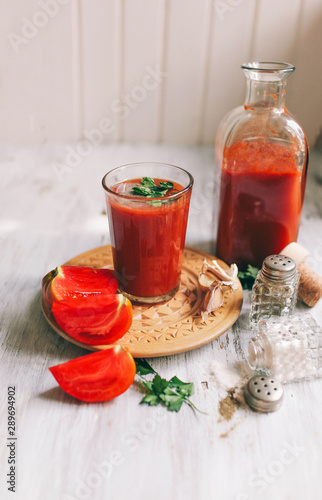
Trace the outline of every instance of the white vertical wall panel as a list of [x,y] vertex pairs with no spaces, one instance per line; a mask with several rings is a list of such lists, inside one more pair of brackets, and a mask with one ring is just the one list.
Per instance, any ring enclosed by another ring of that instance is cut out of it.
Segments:
[[111,132],[104,133],[104,141],[110,141],[115,139],[116,132],[114,132],[117,122],[116,118],[113,114],[111,107],[114,99],[118,98],[118,78],[116,61],[118,56],[116,40],[118,27],[116,23],[116,16],[117,6],[115,0],[80,0],[80,31],[81,73],[82,124],[81,129],[84,136],[90,131],[98,128],[102,119],[106,118],[112,121]]
[[[301,22],[303,0],[276,0],[258,0],[257,13],[254,25],[254,35],[252,51],[252,59],[259,61],[283,61],[295,64],[298,48],[299,27]],[[293,103],[296,106],[290,106],[290,99],[294,86],[299,78],[298,70],[290,76],[287,83],[286,106],[295,116],[301,114],[301,102]]]
[[201,134],[201,142],[207,144],[214,144],[215,135],[218,125],[227,112],[236,106],[243,103],[245,95],[245,85],[243,73],[240,68],[241,64],[249,59],[251,51],[253,28],[256,0],[248,0],[241,2],[231,2],[235,7],[226,2],[215,2],[212,12],[212,29],[210,33],[210,44],[208,68],[208,82],[205,92],[203,109],[204,119]]
[[245,81],[240,65],[248,59],[283,59],[295,63],[297,70],[289,80],[286,104],[303,125],[312,145],[318,135],[322,124],[322,29],[322,0],[46,0],[12,1],[0,0],[0,140],[21,143],[40,143],[51,140],[78,140],[99,127],[102,119],[110,119],[111,128],[103,133],[103,141],[166,142],[182,144],[213,144],[217,126],[226,112],[244,101]]
[[163,30],[162,19],[162,3],[158,0],[125,0],[124,19],[124,33],[123,84],[121,98],[122,103],[119,108],[120,140],[129,141],[155,141],[157,132],[157,120],[158,98],[163,80],[153,76],[153,72],[158,70],[160,63],[158,49]]
[[322,134],[322,4],[321,0],[306,0],[301,11],[301,21],[297,41],[295,62],[296,68],[288,93],[287,105],[292,112],[299,120],[307,134],[310,144],[313,145],[319,134]]
[[257,61],[284,61],[294,64],[294,59],[296,55],[296,41],[298,34],[299,17],[302,0],[258,0],[257,14],[254,25],[254,37],[251,58]]
[[209,0],[176,0],[169,3],[169,9],[167,21],[165,67],[168,76],[165,80],[165,90],[164,95],[162,129],[161,139],[165,142],[192,144],[198,143],[198,134],[200,117],[200,109],[201,95],[206,69],[203,63],[207,47],[208,27]]
[[65,5],[59,5],[48,13],[34,0],[17,0],[9,3],[3,1],[0,5],[1,17],[0,70],[0,137],[2,141],[10,141],[40,143],[48,139],[75,138],[76,130],[74,108],[75,76],[73,62],[74,55],[73,50],[72,1]]

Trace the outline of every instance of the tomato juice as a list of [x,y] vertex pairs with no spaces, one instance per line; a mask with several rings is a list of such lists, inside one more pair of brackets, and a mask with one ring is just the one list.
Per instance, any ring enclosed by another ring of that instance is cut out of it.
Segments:
[[[151,298],[152,303],[156,297],[164,301],[169,293],[173,295],[179,286],[192,184],[192,182],[188,189],[173,181],[173,188],[168,191],[165,197],[149,198],[132,194],[133,186],[140,185],[141,177],[123,181],[111,186],[110,191],[106,198],[114,265],[119,281],[119,288],[128,294],[129,298],[143,298]],[[156,184],[167,181],[163,178],[154,178]]]
[[291,148],[264,140],[239,141],[224,149],[223,158],[217,241],[217,256],[229,264],[235,262],[242,270],[248,264],[260,267],[264,258],[268,255],[278,253],[290,242],[296,241],[298,232],[305,185],[301,172],[297,167],[295,155]]

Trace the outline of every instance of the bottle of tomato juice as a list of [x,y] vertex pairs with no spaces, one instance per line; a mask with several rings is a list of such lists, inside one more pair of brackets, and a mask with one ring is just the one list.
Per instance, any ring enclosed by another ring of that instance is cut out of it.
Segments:
[[222,121],[218,129],[216,139],[216,162],[221,170],[216,255],[229,264],[236,263],[242,270],[249,264],[260,267],[266,255],[279,253],[286,245],[297,239],[306,182],[309,154],[307,140],[303,129],[285,107],[285,98],[286,78],[296,69],[292,65],[285,63],[267,63],[253,62],[242,65],[247,81],[247,90],[245,104],[231,111]]

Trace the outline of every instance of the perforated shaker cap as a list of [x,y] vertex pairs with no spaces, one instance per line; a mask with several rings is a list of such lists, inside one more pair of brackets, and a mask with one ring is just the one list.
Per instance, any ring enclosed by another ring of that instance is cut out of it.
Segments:
[[271,255],[265,258],[263,262],[262,269],[263,274],[270,279],[276,281],[282,281],[291,279],[295,276],[296,268],[296,264],[294,260],[287,256],[279,254],[275,255]]
[[276,411],[281,407],[283,400],[283,388],[281,383],[272,377],[261,375],[256,375],[249,380],[244,389],[245,399],[248,405],[255,411],[265,413]]

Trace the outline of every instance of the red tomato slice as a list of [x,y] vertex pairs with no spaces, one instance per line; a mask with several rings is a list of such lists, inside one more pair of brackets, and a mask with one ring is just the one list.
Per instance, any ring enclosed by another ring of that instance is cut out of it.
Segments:
[[80,400],[88,402],[97,402],[109,400],[114,398],[125,392],[133,382],[136,371],[134,359],[127,349],[122,346],[109,347],[110,348],[77,358],[62,364],[51,367],[49,369],[62,389],[72,396]]
[[76,340],[91,345],[104,345],[112,343],[121,338],[127,332],[131,325],[132,321],[132,306],[130,301],[121,294],[115,294],[113,295],[101,295],[72,298],[54,302],[52,306],[52,312],[59,326],[69,335]]
[[75,297],[105,294],[113,294],[117,292],[118,283],[114,271],[107,269],[97,269],[88,267],[72,266],[59,266],[44,277],[42,281],[42,286],[44,295],[48,303],[52,304],[54,300],[63,300],[70,297]]

